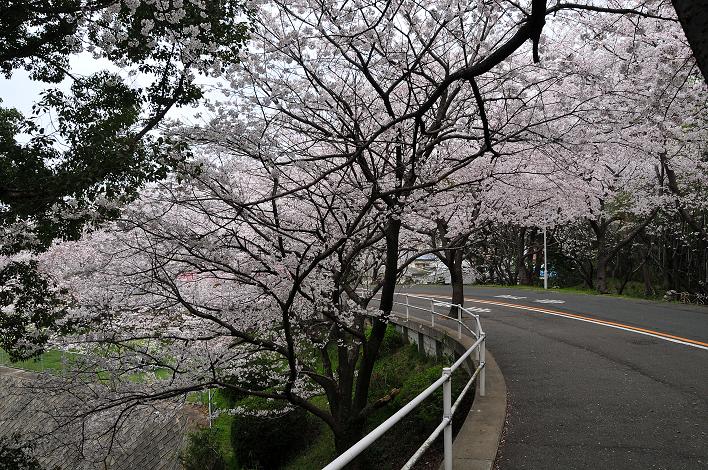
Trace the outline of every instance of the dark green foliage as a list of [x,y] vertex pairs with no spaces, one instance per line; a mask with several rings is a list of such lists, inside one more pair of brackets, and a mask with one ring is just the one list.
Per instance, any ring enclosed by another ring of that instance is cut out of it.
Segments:
[[[0,293],[0,347],[8,352],[12,361],[22,360],[37,356],[48,339],[48,329],[66,314],[66,305],[63,300],[64,294],[55,287],[50,279],[38,272],[36,260],[27,262],[12,262],[0,271],[0,286],[4,286]],[[61,331],[67,329],[71,325],[62,325]]]
[[10,436],[0,437],[0,470],[44,470],[39,462],[31,453],[32,449],[31,445],[22,441],[20,435],[16,433]]
[[193,433],[189,437],[189,441],[185,449],[181,453],[180,458],[185,470],[226,470],[226,462],[220,447],[216,428],[205,428]]
[[[57,129],[51,136],[15,110],[0,109],[0,205],[0,223],[9,231],[16,223],[18,234],[10,237],[10,242],[0,246],[0,254],[10,254],[25,249],[44,250],[56,239],[75,239],[79,237],[85,224],[117,216],[117,207],[134,198],[137,190],[143,183],[165,177],[169,155],[179,149],[167,142],[137,137],[134,129],[139,120],[142,100],[138,92],[127,87],[112,74],[100,73],[74,82],[71,96],[55,89],[45,92],[36,109],[40,112],[52,110],[57,118]],[[28,143],[20,144],[14,137],[20,133],[35,135]]]
[[11,76],[13,70],[23,68],[29,72],[32,78],[50,82],[59,82],[64,76],[62,69],[68,68],[68,57],[72,47],[63,39],[77,32],[77,23],[71,21],[71,14],[60,10],[74,11],[80,7],[80,2],[76,0],[38,1],[32,7],[28,2],[8,0],[0,5],[0,71],[7,77]]
[[247,395],[230,388],[219,389],[219,392],[223,397],[229,406],[232,407],[240,400],[246,397]]
[[381,356],[390,354],[401,348],[405,344],[402,335],[395,329],[395,325],[389,324],[387,327],[384,337],[381,344],[379,353]]
[[[396,397],[393,402],[393,406],[400,408],[416,397],[419,393],[441,377],[442,371],[442,365],[433,365],[415,374],[409,375],[402,384],[400,393]],[[441,418],[442,386],[432,394],[430,398],[417,407],[414,413],[416,423],[424,424],[439,420]]]
[[[41,0],[34,2],[11,0],[0,4],[0,71],[9,79],[17,69],[26,69],[33,80],[54,84],[69,77],[72,83],[70,93],[48,89],[33,108],[35,116],[28,119],[15,110],[0,108],[0,232],[3,239],[0,254],[12,254],[26,249],[44,250],[56,239],[76,239],[85,226],[116,217],[120,206],[133,199],[143,183],[162,179],[175,162],[184,158],[184,147],[149,135],[172,107],[193,103],[203,95],[194,81],[194,72],[216,72],[238,61],[238,52],[248,37],[250,12],[240,0],[205,1],[202,9],[195,3],[136,2],[132,9],[130,3],[117,0]],[[76,76],[69,69],[69,58],[85,48],[121,67],[143,74],[141,81],[153,80],[139,88],[129,86],[120,75],[103,71],[89,76]],[[52,129],[46,129],[35,122],[35,117],[51,115]]]
[[[406,404],[441,376],[442,366],[426,356],[419,353],[415,345],[407,345],[396,354],[380,362],[372,379],[372,399],[377,399],[396,390],[393,397],[388,405],[380,414],[388,416]],[[400,426],[408,431],[416,433],[425,428],[431,423],[438,420],[441,416],[442,390],[438,389],[432,397],[417,407],[407,419],[407,424]]]
[[370,400],[377,400],[382,397],[389,394],[392,390],[401,388],[405,379],[408,374],[412,374],[420,368],[420,363],[430,364],[429,360],[426,356],[419,354],[415,345],[406,345],[382,354],[374,369],[371,382],[370,391]]
[[243,408],[267,412],[273,416],[240,416],[233,419],[231,433],[234,450],[240,463],[246,468],[276,469],[280,467],[290,457],[312,440],[318,431],[317,423],[313,422],[313,418],[308,416],[306,411],[300,408],[288,410],[283,402],[253,397],[249,397],[240,401],[238,405]]
[[[389,403],[374,414],[371,419],[368,430],[372,429],[394,413],[442,376],[442,364],[420,353],[415,345],[410,344],[399,348],[391,353],[382,356],[377,364],[371,386],[371,401],[378,400],[381,396],[394,395]],[[384,435],[364,454],[365,458],[364,467],[378,470],[400,468],[415,450],[440,422],[442,415],[442,388],[441,387],[400,422]],[[453,375],[453,402],[461,391],[469,377],[463,370],[459,369]],[[471,391],[467,399],[455,415],[453,429],[458,430],[469,408],[475,391]]]

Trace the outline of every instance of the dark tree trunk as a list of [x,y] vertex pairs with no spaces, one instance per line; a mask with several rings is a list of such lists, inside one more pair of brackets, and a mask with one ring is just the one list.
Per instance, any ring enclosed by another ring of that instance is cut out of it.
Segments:
[[626,286],[631,278],[632,274],[634,274],[634,271],[632,270],[631,257],[630,255],[629,263],[626,263],[625,273],[624,274],[622,282],[619,288],[617,294],[622,295]]
[[518,267],[518,284],[523,285],[532,285],[531,277],[531,273],[526,264],[524,259],[522,259]]
[[[462,267],[463,257],[463,253],[462,249],[457,249],[450,252],[447,259],[449,263],[448,268],[450,272],[452,292],[451,304],[463,306],[464,304],[464,276]],[[457,307],[450,307],[449,316],[457,318]]]
[[543,258],[543,234],[541,233],[536,237],[535,252],[535,260],[533,274],[533,279],[539,279],[540,277],[541,266],[544,265],[545,268],[545,261]]
[[[343,453],[360,440],[364,434],[364,425],[359,421],[343,423],[340,432],[335,433],[334,438],[335,448],[337,455],[341,455]],[[349,470],[358,470],[364,468],[362,455],[360,455],[345,467]]]
[[598,249],[598,254],[596,259],[595,280],[595,287],[599,293],[603,294],[608,293],[607,272],[608,259],[604,253]]
[[597,248],[595,282],[598,293],[608,293],[607,272],[609,262],[614,259],[621,250],[627,247],[631,246],[632,241],[641,233],[654,218],[658,212],[658,208],[655,208],[643,221],[636,223],[620,241],[611,246],[607,246],[607,233],[612,220],[607,221],[603,219],[596,221],[590,220],[589,223],[596,236]]
[[515,268],[516,280],[519,284],[528,284],[529,273],[525,263],[526,249],[526,228],[522,226],[517,237],[516,256],[516,264]]
[[665,234],[662,246],[662,260],[663,282],[663,286],[665,290],[669,290],[673,288],[673,280],[671,274],[671,266],[672,262],[671,257],[671,252],[669,244],[669,239]]
[[644,295],[648,297],[656,295],[652,283],[650,265],[650,258],[652,246],[651,238],[643,230],[642,234],[643,242],[640,247],[641,265],[642,278],[644,285]]
[[644,284],[645,296],[649,297],[654,296],[656,292],[652,285],[651,274],[648,264],[647,259],[642,266],[642,275]]
[[681,290],[680,258],[678,242],[676,241],[672,241],[671,258],[671,267],[672,289]]
[[588,289],[594,289],[595,287],[593,279],[594,277],[594,272],[591,263],[587,263],[591,265],[586,270],[580,262],[580,269],[583,281]]
[[689,44],[706,83],[708,83],[708,0],[672,0],[672,2]]
[[596,241],[596,248],[597,252],[596,257],[594,279],[594,286],[598,293],[604,294],[608,292],[607,273],[607,269],[610,256],[608,254],[606,242],[606,236],[609,225],[605,220],[601,219],[598,221],[589,220],[589,223],[595,235]]
[[[366,341],[359,347],[342,346],[338,348],[338,366],[339,386],[336,391],[335,401],[330,400],[330,407],[335,423],[332,427],[335,439],[335,448],[339,456],[364,436],[365,424],[370,414],[367,407],[369,403],[369,393],[374,365],[388,324],[384,319],[371,318],[371,331]],[[380,309],[386,317],[392,311],[398,271],[399,239],[401,223],[397,220],[390,220],[385,230],[386,250],[383,278],[380,291]],[[361,458],[357,458],[345,468],[356,470],[362,468]]]

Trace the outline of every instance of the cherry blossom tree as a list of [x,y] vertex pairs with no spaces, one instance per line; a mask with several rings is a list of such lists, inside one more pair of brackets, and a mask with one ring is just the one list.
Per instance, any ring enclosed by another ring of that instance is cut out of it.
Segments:
[[[564,132],[557,134],[553,161],[559,171],[546,172],[545,178],[513,183],[524,188],[522,194],[527,197],[540,187],[550,196],[535,213],[523,215],[512,223],[529,226],[558,225],[558,221],[586,220],[592,233],[581,235],[575,247],[585,247],[573,252],[572,244],[564,243],[585,273],[588,284],[603,292],[607,292],[607,272],[609,263],[649,225],[659,210],[667,205],[667,186],[659,181],[666,171],[661,162],[668,150],[683,162],[683,170],[689,180],[702,173],[696,165],[705,130],[705,87],[698,77],[690,52],[676,23],[650,20],[638,24],[626,23],[606,24],[607,17],[601,17],[588,27],[590,32],[603,35],[601,42],[586,37],[576,42],[564,36],[563,28],[556,31],[558,42],[552,45],[560,57],[555,70],[564,72],[563,87],[572,94],[592,98],[587,108],[577,109],[559,124],[567,126]],[[539,250],[525,250],[523,242],[518,251],[520,258]],[[523,171],[517,171],[510,180],[528,179]],[[556,90],[546,95],[561,98],[564,92]],[[554,196],[555,190],[564,186],[563,197]],[[589,251],[594,251],[594,259],[586,258]],[[588,235],[596,240],[588,246]]]
[[[285,402],[308,410],[330,426],[340,453],[360,438],[371,413],[395,395],[370,396],[370,381],[392,310],[397,281],[407,264],[424,251],[439,251],[441,246],[421,247],[413,236],[434,220],[437,240],[450,243],[470,229],[469,219],[545,223],[562,218],[543,190],[528,194],[519,190],[556,180],[555,205],[595,164],[576,164],[609,138],[592,121],[601,118],[614,88],[602,89],[603,75],[587,78],[591,60],[569,56],[579,42],[600,45],[599,32],[614,39],[628,36],[608,19],[597,32],[596,19],[615,12],[634,27],[641,20],[663,22],[663,10],[651,1],[637,10],[612,1],[613,8],[532,1],[530,5],[444,2],[401,2],[349,3],[269,2],[257,7],[253,37],[237,68],[225,71],[219,98],[202,124],[169,128],[169,138],[190,145],[192,156],[175,159],[174,174],[144,191],[107,230],[88,235],[81,241],[59,245],[43,256],[41,266],[70,297],[72,306],[61,322],[78,325],[74,333],[54,338],[57,346],[84,352],[69,378],[84,380],[98,369],[108,374],[109,393],[85,401],[71,418],[78,419],[109,411],[120,416],[124,410],[213,386]],[[555,23],[553,37],[540,37],[547,17]],[[479,197],[463,193],[478,181],[483,185]],[[329,404],[319,407],[308,398],[324,394]],[[448,222],[444,234],[437,224],[438,217]],[[479,199],[479,210],[465,206]],[[581,19],[583,35],[573,31]],[[600,120],[608,129],[617,121]],[[633,134],[629,125],[624,146]]]

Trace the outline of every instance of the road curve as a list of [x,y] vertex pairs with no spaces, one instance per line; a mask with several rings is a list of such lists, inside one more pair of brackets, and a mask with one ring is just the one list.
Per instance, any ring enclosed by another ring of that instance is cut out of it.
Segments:
[[[488,337],[487,347],[494,355],[505,377],[509,398],[508,423],[497,460],[498,469],[708,469],[708,308],[598,296],[514,289],[471,287],[465,291],[468,306],[490,308],[490,312],[481,314]],[[423,295],[448,296],[448,286],[419,286],[400,290]]]

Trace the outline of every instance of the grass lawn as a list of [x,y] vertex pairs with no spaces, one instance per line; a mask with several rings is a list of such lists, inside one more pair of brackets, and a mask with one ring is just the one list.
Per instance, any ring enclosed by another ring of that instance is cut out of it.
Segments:
[[[241,468],[237,461],[231,441],[231,435],[232,423],[235,417],[228,414],[222,414],[215,418],[212,423],[217,439],[217,443],[220,450],[221,454],[225,461],[227,470],[240,470]],[[211,396],[212,402],[212,410],[227,409],[231,408],[229,401],[218,389],[214,389]],[[205,411],[208,411],[208,391],[188,393],[187,400],[190,403],[203,405]]]
[[14,362],[11,361],[8,353],[1,349],[0,350],[0,364],[15,368],[39,372],[47,370],[54,371],[61,371],[63,366],[63,359],[69,361],[75,354],[68,352],[62,353],[61,351],[53,350],[49,350],[34,359],[24,361]]
[[227,470],[238,470],[240,467],[237,461],[236,456],[231,441],[231,435],[232,423],[235,417],[228,415],[221,415],[213,421],[212,425],[217,431],[218,439],[218,443],[225,461]]
[[[80,355],[76,353],[68,352],[64,352],[56,350],[47,350],[36,358],[24,361],[12,362],[8,353],[0,348],[0,365],[36,372],[42,372],[46,371],[54,373],[61,373],[65,363],[69,363]],[[132,373],[125,376],[129,381],[138,382],[142,381],[145,377],[145,373]],[[155,376],[159,379],[167,379],[171,374],[170,369],[156,369]],[[109,373],[100,370],[97,374],[97,379],[101,381],[109,380]]]

